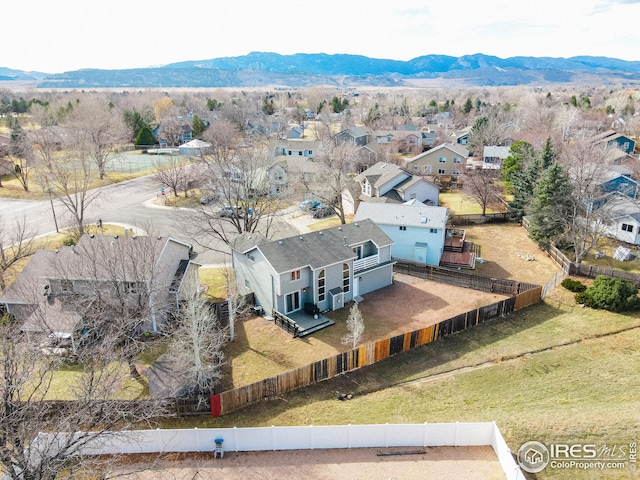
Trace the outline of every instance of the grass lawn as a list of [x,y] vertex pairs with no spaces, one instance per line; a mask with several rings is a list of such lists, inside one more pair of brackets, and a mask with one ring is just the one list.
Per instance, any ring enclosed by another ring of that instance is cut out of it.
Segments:
[[[637,368],[640,357],[637,345],[640,340],[640,313],[624,315],[582,308],[576,305],[570,292],[558,287],[544,302],[524,310],[374,365],[286,395],[281,399],[257,404],[218,419],[197,418],[170,423],[177,427],[213,427],[326,424],[397,423],[496,421],[514,453],[524,441],[568,443],[587,442],[621,444],[640,438],[640,399],[637,394],[640,372]],[[535,478],[576,478],[576,471],[547,469]],[[335,391],[354,393],[354,399],[344,403],[335,399]],[[618,473],[603,478],[625,478]],[[591,478],[601,478],[602,472]]]
[[[449,208],[453,214],[459,215],[482,214],[482,209],[479,203],[472,197],[458,190],[450,190],[452,191],[440,192],[439,197],[439,202],[440,206],[444,206]],[[491,208],[487,207],[486,213],[497,213],[498,211]]]
[[227,278],[225,274],[226,268],[202,267],[199,269],[200,283],[207,286],[207,300],[213,302],[219,302],[225,300],[227,297]]

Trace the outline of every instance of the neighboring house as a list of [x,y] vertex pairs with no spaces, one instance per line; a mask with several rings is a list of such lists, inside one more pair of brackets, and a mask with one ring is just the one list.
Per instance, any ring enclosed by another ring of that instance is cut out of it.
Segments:
[[494,169],[498,170],[501,169],[505,158],[509,157],[510,151],[510,147],[506,146],[484,146],[483,154],[482,169]]
[[591,138],[592,143],[605,143],[610,146],[614,146],[628,154],[634,153],[635,145],[635,141],[613,130],[608,130],[597,135]]
[[413,175],[408,171],[396,165],[383,162],[379,162],[357,175],[354,179],[360,186],[361,190],[360,200],[382,202],[401,203],[414,199],[426,204],[438,205],[439,188],[422,176]]
[[343,307],[348,302],[361,296],[391,284],[393,275],[391,252],[392,240],[369,219],[324,230],[272,241],[255,234],[245,232],[238,236],[232,245],[232,260],[236,281],[236,291],[240,294],[254,293],[257,303],[269,316],[274,312],[288,315],[304,309],[306,304],[312,304],[320,311],[335,310]]
[[422,147],[422,134],[416,131],[394,130],[380,130],[373,133],[373,141],[377,144],[388,145],[392,146],[392,152],[403,153],[407,153],[421,151]]
[[296,140],[298,141],[276,142],[274,148],[274,152],[276,156],[289,156],[310,158],[312,159],[317,153],[320,146],[320,141],[302,140]]
[[472,128],[472,126],[468,126],[464,128],[450,133],[449,137],[451,142],[460,145],[467,145],[469,140],[469,136]]
[[618,196],[610,200],[607,205],[609,212],[610,220],[608,224],[603,227],[605,231],[609,236],[626,243],[636,245],[640,245],[640,206],[630,198],[622,196]]
[[282,158],[282,161],[276,161],[269,169],[269,177],[270,191],[271,195],[279,195],[286,189],[293,177],[307,185],[316,182],[321,172],[322,167],[311,159],[303,156],[277,157],[275,159]]
[[289,129],[287,133],[287,139],[302,139],[304,136],[304,129],[302,126],[298,125],[294,125],[289,128]]
[[444,143],[435,147],[412,158],[407,160],[407,168],[416,174],[427,175],[432,175],[437,177],[448,176],[455,178],[459,177],[466,166],[467,160],[469,156],[469,151],[464,147],[460,145],[448,143]]
[[[180,124],[180,131],[175,139],[175,145],[183,144],[192,140],[192,133],[191,126],[187,124]],[[167,139],[163,137],[162,127],[163,126],[159,125],[154,128],[152,132],[155,138],[158,142],[160,146],[167,146]]]
[[357,127],[353,126],[338,133],[335,137],[336,142],[347,142],[357,146],[363,146],[367,144],[369,140],[369,136],[367,130],[362,127]]
[[595,196],[598,200],[591,202],[588,206],[589,209],[596,209],[601,207],[605,204],[609,205],[611,201],[616,200],[619,196],[628,198],[632,200],[636,198],[639,192],[639,184],[631,178],[632,171],[626,167],[621,165],[608,165],[599,169],[592,175],[593,189],[598,190]]
[[425,131],[421,131],[422,140],[422,145],[428,147],[432,147],[435,143],[437,135],[437,132],[429,130]]
[[394,242],[391,249],[392,258],[410,261],[422,264],[438,266],[444,249],[446,227],[449,216],[449,211],[447,207],[427,206],[418,202],[412,202],[401,204],[378,204],[362,202],[359,206],[353,221],[358,222],[368,218],[378,225]]
[[97,302],[108,307],[112,303],[120,305],[122,301],[138,305],[144,300],[145,318],[141,319],[147,331],[156,331],[164,328],[168,315],[177,308],[183,282],[187,275],[197,275],[199,265],[190,261],[193,245],[168,237],[104,236],[83,235],[74,247],[63,247],[58,250],[40,250],[35,253],[23,270],[0,298],[0,304],[20,322],[24,331],[39,338],[70,339],[74,349],[86,325],[83,310],[92,308]]
[[207,154],[211,148],[211,144],[198,139],[196,139],[185,143],[178,147],[178,153],[181,155],[186,155],[201,156]]

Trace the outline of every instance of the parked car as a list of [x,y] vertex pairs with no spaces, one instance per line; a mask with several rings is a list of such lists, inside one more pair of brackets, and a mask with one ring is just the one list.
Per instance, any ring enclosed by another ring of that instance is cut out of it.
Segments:
[[318,205],[310,211],[311,215],[315,218],[324,218],[335,214],[335,211],[333,207],[326,205]]
[[210,194],[206,194],[201,197],[200,202],[201,205],[209,205],[214,202],[215,202],[217,198],[216,195]]
[[316,200],[311,199],[307,199],[302,202],[299,206],[300,210],[307,211],[309,211],[315,208],[320,205],[320,202]]
[[217,213],[219,217],[232,218],[239,218],[243,216],[243,211],[241,207],[237,206],[226,206],[218,209]]

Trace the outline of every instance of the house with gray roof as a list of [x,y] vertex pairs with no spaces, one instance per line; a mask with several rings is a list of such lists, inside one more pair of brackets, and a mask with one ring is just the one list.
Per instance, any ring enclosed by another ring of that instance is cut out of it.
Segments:
[[394,242],[391,248],[392,259],[412,261],[421,264],[438,266],[444,251],[447,222],[449,218],[449,211],[447,207],[428,206],[414,200],[401,204],[378,204],[362,202],[359,206],[353,221],[361,222],[368,218],[381,228]]
[[402,203],[414,199],[426,204],[438,205],[439,188],[424,177],[417,175],[413,175],[408,171],[396,165],[384,162],[379,162],[353,178],[360,185],[361,191],[360,200],[364,202],[393,203]]
[[232,260],[236,281],[236,291],[241,295],[254,293],[257,305],[263,308],[267,315],[293,315],[311,305],[320,312],[342,308],[347,302],[391,284],[393,261],[391,255],[392,239],[381,230],[372,220],[367,219],[333,228],[277,240],[268,240],[254,233],[243,232],[232,244]]
[[501,170],[504,160],[509,156],[510,152],[510,146],[497,146],[485,146],[483,150],[483,158],[482,169],[490,169]]
[[369,140],[369,136],[368,132],[365,128],[361,127],[354,126],[344,130],[338,133],[335,137],[335,142],[347,142],[357,146],[363,146],[367,144]]
[[36,337],[70,339],[74,348],[85,326],[85,314],[99,305],[104,312],[124,306],[131,312],[137,312],[145,317],[134,319],[147,331],[161,331],[167,320],[167,316],[177,308],[184,279],[197,274],[199,265],[191,261],[192,246],[175,238],[163,237],[83,235],[75,246],[66,246],[56,250],[40,250],[35,253],[23,270],[0,298],[0,304],[22,324],[22,330]]

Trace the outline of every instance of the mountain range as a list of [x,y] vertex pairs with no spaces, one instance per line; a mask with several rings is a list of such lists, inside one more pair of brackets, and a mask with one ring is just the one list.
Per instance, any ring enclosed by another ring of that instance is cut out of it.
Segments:
[[39,88],[169,88],[262,87],[266,86],[305,87],[314,85],[351,86],[417,86],[431,84],[470,86],[487,86],[564,83],[603,84],[636,84],[640,82],[640,61],[628,61],[605,57],[580,56],[568,58],[534,57],[510,57],[505,59],[482,54],[467,55],[458,57],[443,55],[426,55],[406,61],[373,58],[365,56],[342,54],[304,54],[282,55],[275,53],[253,52],[246,55],[173,63],[158,67],[117,70],[86,69],[56,74],[23,71],[0,68],[0,81],[7,80],[29,82]]

